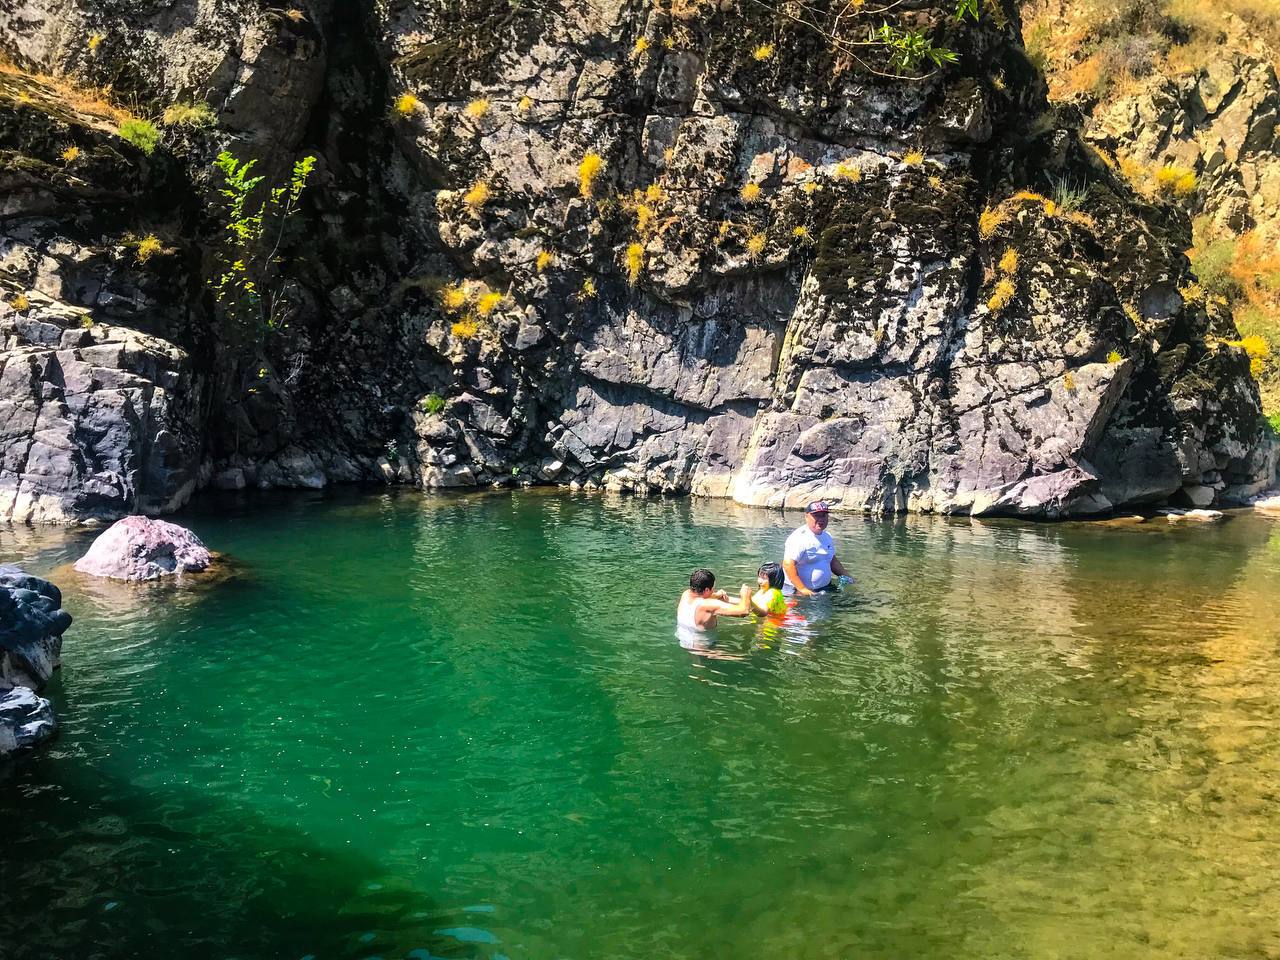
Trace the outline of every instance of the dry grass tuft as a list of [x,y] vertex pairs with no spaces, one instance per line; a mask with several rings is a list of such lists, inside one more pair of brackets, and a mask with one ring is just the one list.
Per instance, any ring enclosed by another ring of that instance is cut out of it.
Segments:
[[638,242],[629,244],[625,252],[625,264],[629,285],[635,286],[643,272],[644,264],[644,246]]
[[606,165],[603,159],[597,152],[588,152],[579,163],[578,167],[579,189],[581,197],[589,200],[593,195],[595,181]]
[[109,121],[117,126],[131,119],[137,119],[136,114],[114,102],[110,88],[83,85],[64,77],[24,70],[0,53],[0,73],[26,81],[37,88],[37,93],[44,93],[52,103],[77,113]]
[[838,162],[835,168],[834,173],[835,178],[845,180],[854,183],[860,182],[862,178],[862,171],[860,165],[848,160]]
[[138,242],[136,256],[139,263],[145,264],[153,257],[163,251],[163,246],[159,239],[153,234],[149,234]]
[[481,210],[491,197],[491,190],[486,181],[478,180],[466,193],[463,198],[464,203],[474,215],[478,215]]
[[978,226],[980,239],[990,240],[1002,225],[1008,220],[1008,214],[999,208],[986,207],[979,216]]
[[1016,293],[1016,289],[1012,281],[1007,278],[1001,278],[997,283],[992,295],[987,302],[988,309],[994,313],[998,313],[1005,309],[1012,300]]
[[480,316],[485,317],[491,315],[504,300],[504,294],[497,292],[489,292],[478,298],[476,305],[476,311]]

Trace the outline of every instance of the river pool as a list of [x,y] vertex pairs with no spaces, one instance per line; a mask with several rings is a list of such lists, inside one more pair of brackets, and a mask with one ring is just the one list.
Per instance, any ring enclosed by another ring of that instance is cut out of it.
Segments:
[[805,604],[803,624],[723,623],[715,649],[690,653],[673,637],[674,602],[692,566],[708,564],[733,591],[802,519],[712,501],[622,499],[531,491],[462,496],[346,492],[209,497],[176,518],[231,559],[227,578],[183,588],[89,583],[65,569],[93,535],[0,528],[0,557],[58,582],[76,622],[65,637],[64,668],[48,689],[64,727],[52,745],[0,771],[0,947],[7,960],[83,958],[700,958],[1280,958],[1280,522],[1241,514],[1218,526],[1029,524],[924,518],[882,521],[835,517],[831,527],[856,589]]

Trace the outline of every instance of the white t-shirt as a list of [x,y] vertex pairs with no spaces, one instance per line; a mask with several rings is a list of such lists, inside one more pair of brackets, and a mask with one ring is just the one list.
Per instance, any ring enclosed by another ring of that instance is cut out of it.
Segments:
[[[816,535],[805,525],[792,532],[787,538],[784,549],[784,560],[795,561],[800,578],[810,589],[817,590],[829,584],[832,579],[831,563],[835,553],[834,543],[830,534],[825,530]],[[784,594],[792,595],[796,592],[788,578],[784,584]]]

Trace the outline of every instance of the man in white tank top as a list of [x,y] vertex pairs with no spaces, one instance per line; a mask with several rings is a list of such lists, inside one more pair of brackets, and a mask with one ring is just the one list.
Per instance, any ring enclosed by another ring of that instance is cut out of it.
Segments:
[[710,570],[698,569],[690,575],[690,588],[682,593],[677,608],[677,622],[679,626],[688,629],[703,631],[714,629],[717,625],[719,615],[734,617],[746,616],[750,611],[751,586],[743,584],[738,602],[732,604],[724,591],[714,591],[715,576]]

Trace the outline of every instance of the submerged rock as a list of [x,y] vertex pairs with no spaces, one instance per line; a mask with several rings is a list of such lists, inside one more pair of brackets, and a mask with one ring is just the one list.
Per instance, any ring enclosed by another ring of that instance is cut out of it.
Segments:
[[96,539],[84,556],[75,565],[75,570],[89,575],[129,581],[151,580],[170,575],[202,571],[208,567],[212,559],[210,552],[193,532],[176,524],[140,516],[131,516],[118,521]]
[[1254,500],[1251,504],[1254,510],[1270,516],[1280,516],[1280,494],[1272,494],[1269,496],[1263,496]]
[[1183,522],[1216,523],[1226,520],[1226,515],[1222,511],[1203,509],[1179,510],[1159,510],[1161,515],[1165,516],[1170,523]]
[[34,692],[43,687],[60,663],[62,635],[71,623],[71,616],[61,609],[61,594],[57,587],[47,581],[27,574],[18,567],[0,565],[0,757],[18,749],[34,745],[54,735],[56,723],[49,703]]

